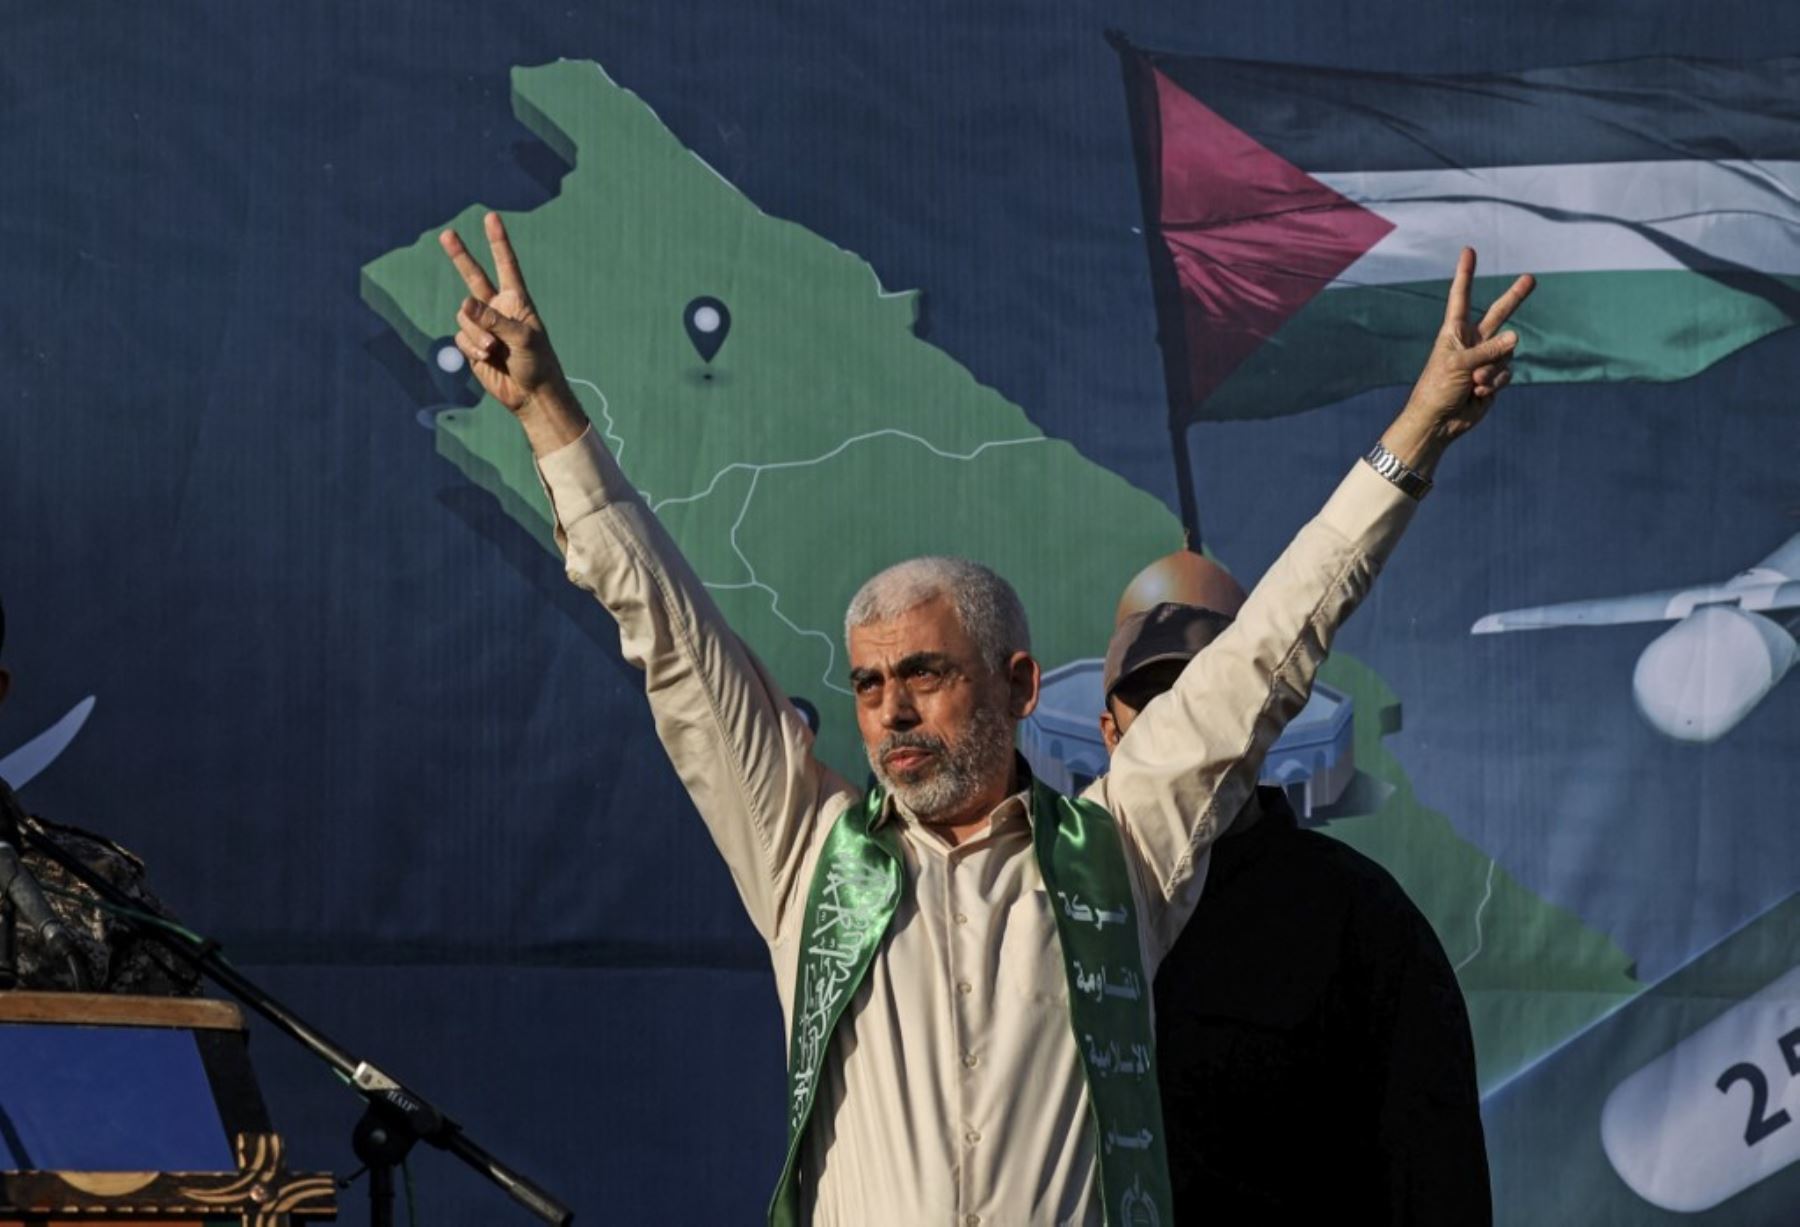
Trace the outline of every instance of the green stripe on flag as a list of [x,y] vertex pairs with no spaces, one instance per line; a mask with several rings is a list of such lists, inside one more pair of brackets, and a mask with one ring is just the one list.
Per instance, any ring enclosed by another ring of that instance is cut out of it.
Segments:
[[[1794,324],[1800,299],[1800,276],[1708,275],[1683,269],[1547,274],[1511,324],[1522,336],[1514,375],[1517,383],[1569,383],[1611,381],[1671,381],[1694,375],[1746,345]],[[1416,377],[1428,340],[1441,326],[1447,280],[1331,290],[1321,294],[1254,353],[1202,406],[1197,417],[1217,420],[1279,417],[1330,404],[1375,387],[1409,384]],[[1493,300],[1511,283],[1511,277],[1478,277],[1473,288],[1477,305]]]

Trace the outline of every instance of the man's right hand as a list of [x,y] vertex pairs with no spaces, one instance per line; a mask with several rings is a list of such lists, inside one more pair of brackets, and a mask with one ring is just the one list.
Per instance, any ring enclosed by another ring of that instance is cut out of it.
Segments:
[[447,228],[439,236],[440,244],[470,291],[457,313],[458,332],[454,340],[484,389],[520,421],[538,455],[578,438],[588,423],[565,378],[541,320],[531,300],[504,225],[498,213],[487,213],[484,226],[500,285],[498,291],[455,231]]

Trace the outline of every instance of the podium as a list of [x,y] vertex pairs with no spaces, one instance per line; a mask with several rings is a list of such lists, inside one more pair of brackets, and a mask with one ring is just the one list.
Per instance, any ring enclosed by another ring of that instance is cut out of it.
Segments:
[[289,1172],[281,1138],[273,1131],[249,1061],[244,1017],[235,1005],[216,1000],[65,993],[0,992],[0,1227],[82,1227],[123,1224],[193,1227],[292,1227],[336,1218],[335,1183],[329,1174]]

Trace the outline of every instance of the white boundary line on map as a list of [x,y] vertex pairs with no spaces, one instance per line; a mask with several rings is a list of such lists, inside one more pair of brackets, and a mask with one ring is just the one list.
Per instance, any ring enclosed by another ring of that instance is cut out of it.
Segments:
[[845,439],[821,455],[805,460],[776,461],[757,464],[740,461],[729,464],[717,472],[705,488],[694,494],[667,498],[653,503],[652,510],[658,512],[667,506],[697,502],[709,496],[726,476],[735,470],[745,470],[759,476],[763,472],[781,469],[812,467],[833,459],[853,445],[883,437],[895,437],[918,444],[941,458],[965,462],[972,461],[991,448],[1048,442],[1048,437],[1042,435],[984,442],[965,454],[947,451],[921,437],[897,428],[882,428]]
[[1485,892],[1476,910],[1474,920],[1476,935],[1476,942],[1473,950],[1453,967],[1453,971],[1459,972],[1473,961],[1484,949],[1484,938],[1482,926],[1482,915],[1493,894],[1494,877],[1497,867],[1497,859],[1491,858],[1487,874]]
[[[612,456],[623,467],[623,454],[626,441],[616,432],[616,424],[610,412],[609,400],[597,384],[588,380],[569,376],[569,383],[590,389],[599,399],[599,407],[604,420],[602,431],[603,436],[612,446]],[[651,495],[640,490],[639,494],[647,500]]]
[[[751,473],[751,480],[730,531],[728,544],[751,578],[740,582],[715,582],[702,579],[704,586],[713,591],[759,590],[770,597],[770,612],[799,637],[820,639],[827,647],[827,664],[819,680],[825,688],[847,695],[853,693],[833,680],[837,643],[832,634],[796,623],[780,609],[781,592],[761,580],[738,540],[738,531],[746,518],[763,472],[814,467],[830,461],[858,444],[889,436],[919,445],[941,459],[970,463],[990,449],[1050,442],[1046,435],[986,441],[965,452],[949,451],[916,434],[890,426],[848,437],[819,455],[806,459],[754,463],[740,460],[723,466],[699,492],[656,500],[647,492],[639,492],[653,513],[660,513],[664,507],[694,504],[712,495],[728,475],[739,470]],[[611,447],[615,461],[621,461],[625,443],[610,412],[609,400],[593,381],[570,376],[569,383],[591,390],[598,399],[603,422],[601,432]]]
[[707,588],[721,591],[755,589],[769,594],[771,613],[798,635],[820,639],[827,646],[827,662],[819,680],[825,688],[850,696],[851,690],[833,680],[837,642],[829,633],[797,624],[780,610],[780,591],[762,581],[738,540],[738,531],[747,515],[764,472],[817,466],[837,457],[854,445],[883,437],[894,437],[918,444],[940,458],[969,463],[991,448],[1048,442],[1047,435],[984,442],[965,454],[946,451],[927,440],[898,428],[883,428],[847,438],[823,454],[807,459],[761,463],[734,462],[721,469],[699,493],[660,500],[651,507],[656,513],[666,506],[696,502],[709,496],[728,473],[740,470],[751,472],[751,481],[730,531],[729,544],[751,578],[743,583],[715,583],[702,580]]

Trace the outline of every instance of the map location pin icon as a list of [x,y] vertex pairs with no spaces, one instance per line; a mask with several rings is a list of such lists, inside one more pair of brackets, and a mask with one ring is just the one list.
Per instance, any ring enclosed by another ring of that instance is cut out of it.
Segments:
[[724,343],[731,326],[730,312],[722,301],[709,295],[692,299],[684,311],[684,324],[690,340],[705,363],[710,363]]

